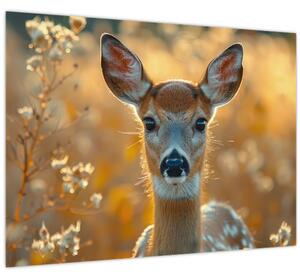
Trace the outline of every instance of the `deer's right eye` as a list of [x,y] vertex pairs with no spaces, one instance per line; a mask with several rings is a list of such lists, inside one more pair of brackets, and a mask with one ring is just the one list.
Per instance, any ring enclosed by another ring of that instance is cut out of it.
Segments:
[[149,117],[145,117],[143,120],[145,127],[147,131],[153,131],[155,129],[156,125],[155,120],[153,118]]
[[195,124],[195,128],[200,132],[203,132],[205,129],[207,121],[205,118],[201,118],[197,119],[197,120]]

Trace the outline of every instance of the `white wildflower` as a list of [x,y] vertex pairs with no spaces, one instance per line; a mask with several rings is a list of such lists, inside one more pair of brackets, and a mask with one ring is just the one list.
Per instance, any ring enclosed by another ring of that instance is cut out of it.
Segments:
[[44,26],[48,29],[48,33],[50,34],[51,30],[54,26],[54,22],[48,19],[45,19],[43,22]]
[[50,25],[49,27],[50,22],[42,21],[41,22],[39,18],[33,18],[35,19],[26,21],[25,26],[29,35],[30,36],[32,41],[32,45],[36,50],[39,53],[49,49],[52,43],[52,39],[49,33],[49,31]]
[[70,178],[73,174],[73,168],[70,167],[70,166],[66,166],[60,170],[60,172],[63,176],[63,180],[65,181],[69,181],[69,176]]
[[52,238],[50,238],[52,242],[56,244],[61,238],[63,236],[59,233],[55,233],[55,234],[50,237]]
[[34,71],[38,70],[41,67],[42,63],[42,56],[40,55],[35,55],[33,56],[26,61],[26,69],[33,72]]
[[59,25],[55,25],[53,29],[52,27],[52,33],[56,40],[61,50],[65,52],[66,53],[70,53],[72,48],[73,48],[73,43],[79,40],[79,37],[71,30],[63,26]]
[[85,28],[86,24],[86,19],[84,17],[76,16],[70,16],[69,21],[70,26],[72,31],[77,34],[83,30]]
[[94,193],[90,198],[90,200],[95,208],[99,208],[101,202],[103,197],[102,197],[101,193]]
[[52,36],[58,41],[58,40],[62,34],[62,31],[63,27],[61,25],[57,24],[58,25],[54,25],[50,30]]
[[274,246],[286,246],[289,244],[291,237],[291,227],[284,221],[283,221],[277,233],[278,234],[271,234],[269,240],[270,238],[270,240]]
[[83,178],[79,180],[78,184],[80,188],[85,189],[88,185],[88,180]]
[[69,157],[68,155],[62,155],[57,158],[52,158],[51,163],[51,167],[54,169],[60,169],[66,165],[68,161]]
[[31,248],[36,251],[40,251],[43,245],[43,241],[39,240],[35,240],[35,238],[32,243]]
[[84,189],[88,186],[89,180],[89,176],[93,173],[94,169],[94,168],[90,163],[84,164],[80,162],[76,165],[72,167],[67,166],[61,169],[60,171],[62,175],[64,191],[68,193],[74,193],[76,189],[77,188]]
[[77,221],[76,226],[75,226],[72,224],[70,225],[68,229],[67,229],[61,233],[61,238],[57,241],[57,245],[59,246],[60,253],[64,253],[67,251],[68,251],[74,256],[78,254],[78,250],[80,249],[80,239],[78,236],[78,235],[80,231],[80,221]]
[[38,252],[43,256],[47,254],[55,252],[56,247],[58,248],[60,253],[64,254],[68,252],[72,254],[73,256],[77,255],[80,248],[80,239],[78,235],[80,231],[80,223],[81,222],[77,221],[76,225],[71,224],[68,229],[64,230],[60,233],[56,233],[51,236],[46,227],[44,223],[43,223],[41,228],[39,232],[40,239],[34,239],[32,243],[32,249]]
[[44,222],[43,221],[41,229],[39,231],[39,235],[40,239],[38,240],[34,239],[31,248],[32,246],[32,249],[38,252],[43,256],[44,256],[47,254],[54,252],[55,248],[55,243],[51,240],[50,235],[47,228],[46,227]]
[[46,227],[44,222],[43,221],[41,229],[39,231],[39,235],[42,240],[49,240],[50,236],[50,235],[47,228]]
[[62,60],[63,58],[63,54],[64,54],[61,46],[57,43],[50,49],[49,54],[49,59],[54,62],[58,62]]
[[18,113],[26,120],[28,120],[32,119],[33,115],[33,108],[28,106],[24,106],[24,107],[18,109]]
[[95,168],[93,167],[91,163],[88,163],[84,165],[83,163],[79,163],[78,166],[80,173],[84,173],[90,175],[93,173]]
[[63,185],[63,189],[65,193],[75,194],[73,193],[75,193],[75,189],[73,183],[71,182],[64,182]]
[[53,242],[47,241],[37,240],[33,240],[32,247],[32,249],[38,252],[43,256],[45,256],[47,254],[54,252],[55,248],[55,246]]
[[35,17],[34,19],[26,21],[25,24],[26,29],[28,33],[30,36],[37,30],[39,26],[41,21],[39,17]]

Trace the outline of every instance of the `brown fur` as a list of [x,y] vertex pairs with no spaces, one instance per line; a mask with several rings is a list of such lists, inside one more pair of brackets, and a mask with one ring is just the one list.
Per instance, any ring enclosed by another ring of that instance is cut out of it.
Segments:
[[200,210],[199,212],[200,203],[198,198],[192,199],[186,199],[173,201],[160,199],[159,197],[155,196],[155,223],[153,236],[149,244],[148,255],[158,255],[177,254],[199,252],[200,248]]
[[187,112],[188,110],[195,109],[195,103],[196,95],[194,91],[193,93],[193,88],[190,88],[186,83],[182,82],[171,82],[162,85],[157,92],[154,99],[154,104],[162,110],[171,112],[175,113],[180,112]]
[[[148,162],[148,166],[151,173],[151,174],[155,175],[160,176],[159,160],[151,155],[149,148],[146,145],[146,143],[144,143],[145,147],[145,157],[144,159]],[[157,155],[157,150],[153,148],[152,149]]]

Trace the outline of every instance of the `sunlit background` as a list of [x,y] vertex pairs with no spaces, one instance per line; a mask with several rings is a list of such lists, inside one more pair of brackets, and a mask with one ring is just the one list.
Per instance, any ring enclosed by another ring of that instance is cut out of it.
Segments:
[[[270,235],[277,232],[282,222],[286,221],[291,228],[291,244],[295,244],[296,228],[296,59],[296,34],[193,26],[95,19],[88,19],[85,29],[78,34],[79,40],[74,43],[71,53],[65,56],[59,67],[59,75],[72,72],[75,64],[76,71],[53,92],[49,106],[52,116],[44,127],[43,133],[58,129],[56,133],[45,140],[38,148],[36,156],[47,157],[59,144],[64,147],[69,158],[68,164],[72,166],[79,162],[90,163],[95,167],[86,189],[78,194],[72,204],[73,208],[84,208],[93,193],[101,193],[102,197],[98,210],[49,210],[17,225],[14,224],[14,213],[22,174],[13,158],[11,145],[22,129],[13,121],[18,115],[18,109],[30,105],[31,99],[38,95],[41,89],[40,81],[36,73],[26,70],[26,62],[35,52],[27,47],[31,41],[25,27],[25,22],[34,18],[34,14],[7,13],[6,60],[6,90],[7,138],[10,143],[7,147],[6,211],[7,229],[7,265],[11,266],[57,262],[51,252],[43,256],[31,249],[33,238],[38,240],[43,221],[51,235],[80,221],[80,248],[77,256],[68,255],[65,262],[121,258],[129,258],[136,240],[145,227],[152,223],[152,203],[147,196],[141,179],[140,156],[141,144],[137,135],[138,127],[131,110],[113,97],[105,84],[100,70],[99,43],[100,35],[104,32],[112,33],[139,56],[149,77],[155,82],[176,78],[200,81],[208,63],[223,50],[235,42],[241,42],[244,47],[244,78],[237,97],[227,106],[219,110],[211,126],[212,139],[207,157],[210,172],[203,186],[202,201],[206,202],[213,199],[227,202],[235,208],[244,219],[254,237],[257,247],[271,247]],[[62,177],[50,165],[37,173],[27,184],[22,206],[23,217],[32,216],[45,200],[49,200],[54,192],[62,192]],[[69,27],[69,17],[47,16],[56,23]]]

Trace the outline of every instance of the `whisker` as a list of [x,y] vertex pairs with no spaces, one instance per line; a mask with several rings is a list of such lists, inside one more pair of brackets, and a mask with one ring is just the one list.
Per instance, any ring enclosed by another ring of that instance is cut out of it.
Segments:
[[209,142],[213,145],[216,145],[222,147],[224,146],[224,143],[220,140],[212,140]]
[[145,178],[141,180],[135,183],[134,182],[134,186],[139,186],[143,184],[147,181],[147,178]]
[[123,131],[117,130],[118,133],[126,135],[140,135],[140,132],[136,131],[138,132]]
[[139,140],[133,143],[126,147],[126,149],[129,149],[138,144],[142,142],[142,139],[139,139]]
[[218,127],[219,126],[219,122],[215,120],[209,124],[209,128],[213,128],[211,129]]
[[142,184],[149,179],[149,175],[147,174],[143,175],[142,175],[137,179],[139,180],[135,183],[133,184],[136,186],[138,186]]

